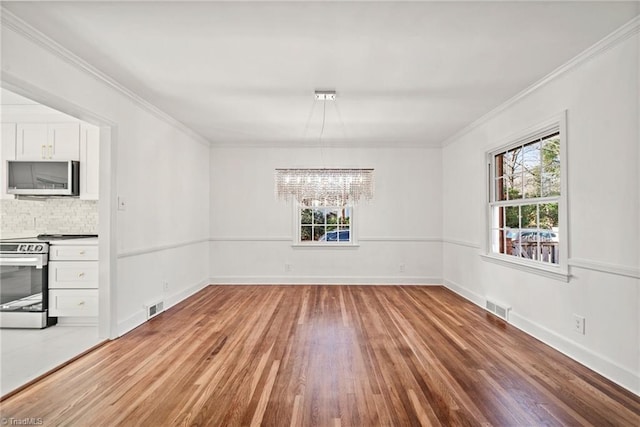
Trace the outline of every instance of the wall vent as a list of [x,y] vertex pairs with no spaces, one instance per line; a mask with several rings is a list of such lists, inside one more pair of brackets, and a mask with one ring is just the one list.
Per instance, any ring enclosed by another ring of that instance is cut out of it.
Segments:
[[162,300],[151,305],[145,305],[146,311],[147,320],[152,318],[156,316],[161,313],[164,309],[164,303]]
[[509,320],[509,312],[511,308],[503,304],[498,303],[487,298],[485,306],[486,310],[507,321]]

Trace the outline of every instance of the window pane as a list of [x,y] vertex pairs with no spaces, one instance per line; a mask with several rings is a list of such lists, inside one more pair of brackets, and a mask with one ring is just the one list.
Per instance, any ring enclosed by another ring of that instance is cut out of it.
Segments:
[[311,224],[312,222],[312,210],[310,209],[302,209],[301,212],[301,224]]
[[560,144],[559,137],[557,135],[544,140],[542,146],[542,172],[541,177],[542,183],[541,190],[542,196],[555,196],[560,195]]
[[555,229],[559,226],[558,215],[558,203],[549,203],[545,204],[539,204],[539,212],[540,220],[539,227],[543,228],[548,230]]
[[507,189],[507,200],[522,199],[522,175],[510,175],[505,177],[505,181]]
[[501,178],[496,179],[495,188],[495,194],[496,200],[500,201],[501,200],[507,200],[507,188],[504,177],[499,177]]
[[541,172],[540,149],[540,142],[538,141],[528,144],[523,147],[523,176],[524,194],[526,198],[540,197],[540,183],[541,181],[540,176]]
[[339,223],[342,224],[350,224],[350,216],[351,208],[347,207],[340,209],[339,216]]
[[301,241],[311,241],[312,239],[312,227],[310,226],[302,226],[301,229]]
[[505,216],[505,220],[504,227],[509,228],[517,229],[520,227],[519,220],[519,206],[508,206],[504,208]]
[[313,212],[313,220],[314,224],[324,224],[325,222],[325,214],[323,209],[314,209]]
[[314,241],[318,241],[320,238],[324,236],[325,232],[325,227],[323,226],[314,226],[313,229],[313,239]]
[[329,210],[327,210],[326,216],[326,220],[327,224],[337,224],[338,222],[338,211],[333,209]]
[[497,179],[498,178],[502,177],[504,174],[504,153],[503,153],[496,155],[494,158],[494,175]]

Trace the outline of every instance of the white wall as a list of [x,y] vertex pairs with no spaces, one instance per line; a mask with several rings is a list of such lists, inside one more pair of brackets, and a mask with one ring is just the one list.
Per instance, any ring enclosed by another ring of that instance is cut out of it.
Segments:
[[[117,310],[115,322],[117,333],[122,333],[145,321],[143,304],[163,298],[172,303],[205,285],[208,279],[209,147],[176,127],[114,88],[55,53],[56,47],[51,44],[38,37],[24,36],[20,26],[2,25],[2,79],[22,87],[38,102],[44,98],[55,101],[53,107],[73,115],[89,115],[80,119],[95,122],[95,117],[101,118],[102,124],[112,123],[116,157],[112,159],[111,175],[117,174],[117,192],[126,202],[126,210],[111,213],[117,216],[117,272],[112,289]],[[162,285],[166,281],[170,289],[165,292]],[[100,221],[109,221],[101,216]]]
[[[640,266],[639,127],[639,38],[636,34],[552,80],[493,117],[453,141],[443,149],[444,224],[443,275],[447,286],[481,305],[487,296],[512,306],[511,319],[512,323],[635,392],[640,393],[640,279]],[[563,110],[567,110],[568,166],[568,215],[570,282],[566,283],[508,267],[487,262],[479,256],[485,251],[485,153],[509,137]],[[586,317],[586,335],[581,335],[573,331],[573,313]]]
[[[442,275],[441,210],[441,149],[397,148],[350,149],[323,147],[292,148],[282,147],[249,147],[243,148],[211,147],[211,274],[213,283],[440,283]],[[355,205],[353,219],[360,245],[354,248],[302,248],[293,246],[295,213],[291,203],[277,199],[274,193],[274,169],[280,167],[375,167],[375,195],[373,201]],[[291,264],[291,271],[285,271],[285,264]],[[400,273],[400,264],[405,264],[405,271]]]

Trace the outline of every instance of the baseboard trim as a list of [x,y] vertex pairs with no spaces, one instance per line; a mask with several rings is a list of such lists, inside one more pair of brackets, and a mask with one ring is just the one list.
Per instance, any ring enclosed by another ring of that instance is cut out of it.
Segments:
[[303,285],[312,284],[335,285],[395,285],[399,284],[404,285],[442,285],[442,279],[436,277],[414,276],[409,277],[393,276],[375,276],[371,277],[351,276],[340,277],[332,276],[217,276],[209,279],[209,282],[214,285],[283,285],[298,284]]
[[637,374],[602,355],[597,353],[550,330],[541,325],[526,318],[511,310],[509,323],[526,333],[536,338],[581,364],[605,377],[628,390],[640,396],[640,375]]
[[[512,310],[509,315],[509,323],[525,333],[539,340],[574,360],[635,394],[640,395],[640,376],[606,357],[592,351],[579,344],[568,339],[520,315]],[[455,282],[445,279],[444,286],[464,298],[484,309],[485,298]]]
[[486,298],[469,290],[461,285],[455,282],[445,279],[443,282],[445,287],[473,303],[484,309],[485,303]]
[[[210,284],[210,279],[204,279],[199,282],[180,291],[172,295],[162,298],[165,303],[165,310],[170,308],[206,287]],[[146,313],[143,307],[140,310],[136,312],[124,321],[118,323],[117,332],[119,337],[146,323]]]

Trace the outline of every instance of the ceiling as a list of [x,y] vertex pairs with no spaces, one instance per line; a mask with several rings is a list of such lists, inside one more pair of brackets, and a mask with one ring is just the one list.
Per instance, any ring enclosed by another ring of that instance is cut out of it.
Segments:
[[[91,2],[2,2],[3,6],[71,51],[215,144],[299,144],[319,142],[331,144],[439,146],[444,140],[554,70],[640,13],[639,2],[457,2],[383,2],[313,2],[299,1],[277,2]],[[338,100],[326,104],[313,98],[314,89],[335,89]]]

